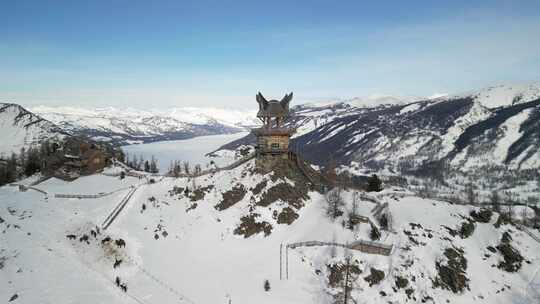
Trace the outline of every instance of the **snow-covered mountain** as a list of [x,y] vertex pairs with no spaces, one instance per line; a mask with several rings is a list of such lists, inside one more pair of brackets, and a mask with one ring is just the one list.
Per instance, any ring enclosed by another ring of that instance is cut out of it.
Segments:
[[128,144],[136,142],[150,142],[191,138],[196,136],[231,133],[239,132],[256,123],[254,112],[203,108],[176,108],[165,111],[153,110],[121,109],[110,107],[105,108],[89,109],[74,107],[59,107],[37,106],[29,109],[34,112],[73,133],[86,135],[96,140],[111,142],[117,144]]
[[9,157],[11,153],[19,153],[22,148],[28,148],[29,146],[36,145],[46,139],[60,139],[67,135],[64,131],[53,123],[43,118],[28,111],[22,107],[16,104],[0,103],[0,158],[4,158]]
[[[339,207],[342,213],[333,219],[328,216],[326,197],[314,190],[291,162],[281,164],[265,174],[255,169],[255,161],[251,160],[238,167],[195,179],[163,177],[150,184],[136,177],[127,176],[123,179],[114,176],[121,168],[109,168],[102,174],[83,177],[71,182],[49,179],[24,192],[9,186],[0,187],[0,272],[0,299],[17,303],[247,303],[320,304],[343,303],[344,286],[347,279],[349,303],[379,304],[384,303],[513,303],[534,304],[540,300],[540,247],[538,231],[526,231],[502,220],[498,213],[417,197],[402,189],[386,189],[376,195],[359,195],[350,189],[342,191],[344,205]],[[378,243],[391,248],[389,255],[373,254],[365,250],[348,250],[327,244],[369,244],[374,228],[378,227]],[[532,208],[515,206],[514,221],[533,216]],[[54,194],[94,194],[100,192],[104,195],[95,198],[77,199],[61,198]],[[392,219],[390,230],[383,230],[377,213]],[[102,225],[118,210],[118,214],[105,231]],[[305,241],[326,242],[316,246],[300,246]],[[346,257],[350,257],[350,268],[346,275]],[[114,284],[116,277],[126,290]],[[30,184],[35,179],[27,179],[22,184]],[[361,219],[350,224],[349,218]]]
[[[500,166],[512,169],[528,169],[540,167],[540,84],[533,84],[514,86],[503,85],[458,95],[437,97],[404,104],[389,104],[372,107],[357,107],[345,102],[319,106],[309,105],[295,107],[289,121],[289,125],[298,129],[291,144],[292,149],[300,150],[302,155],[315,163],[322,164],[327,161],[330,154],[340,163],[347,164],[354,161],[368,167],[377,168],[386,167],[395,171],[404,170],[415,170],[437,164],[439,167],[449,165],[460,170],[467,170],[482,167]],[[223,147],[230,149],[240,144],[254,143],[252,135]]]
[[306,103],[305,106],[321,107],[328,106],[336,104],[344,103],[354,107],[361,108],[366,108],[375,107],[383,105],[391,105],[406,104],[410,103],[414,101],[426,99],[426,98],[414,96],[401,96],[381,94],[375,94],[366,96],[359,97],[355,97],[347,99],[342,99],[340,98],[323,101]]

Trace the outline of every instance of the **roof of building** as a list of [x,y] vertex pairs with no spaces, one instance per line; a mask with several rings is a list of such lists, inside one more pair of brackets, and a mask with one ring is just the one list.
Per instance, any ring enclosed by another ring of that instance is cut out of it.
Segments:
[[259,105],[259,110],[256,117],[287,117],[289,113],[289,104],[293,97],[293,93],[286,94],[281,101],[271,100],[267,101],[260,92],[256,95],[256,99]]

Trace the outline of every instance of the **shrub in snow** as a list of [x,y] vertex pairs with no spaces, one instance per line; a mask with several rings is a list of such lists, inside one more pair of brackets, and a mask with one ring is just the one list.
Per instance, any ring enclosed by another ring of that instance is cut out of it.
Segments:
[[289,207],[286,207],[282,209],[282,210],[277,216],[277,223],[280,224],[287,224],[289,225],[296,220],[299,216],[293,209]]
[[354,260],[347,264],[346,262],[340,262],[326,265],[329,272],[328,277],[329,285],[333,288],[342,286],[346,277],[347,269],[348,266],[349,278],[349,282],[356,280],[357,276],[362,272],[358,265],[358,261]]
[[463,239],[467,238],[473,234],[475,229],[475,225],[473,221],[466,221],[461,224],[461,225],[459,233],[462,239]]
[[385,275],[384,272],[375,268],[371,267],[370,271],[370,275],[364,278],[364,280],[368,282],[370,287],[377,284],[384,279]]
[[433,285],[436,289],[438,287],[450,290],[455,293],[461,293],[465,288],[469,289],[468,283],[469,279],[466,277],[467,261],[464,256],[464,252],[462,249],[450,248],[446,248],[444,254],[446,260],[446,264],[440,261],[436,262],[436,269],[438,274],[433,281]]
[[470,216],[476,221],[482,223],[488,223],[491,219],[491,217],[493,213],[491,210],[487,209],[482,209],[479,211],[473,210],[470,212]]
[[270,288],[270,284],[268,280],[265,280],[264,285],[264,289],[266,292],[270,291],[271,287]]
[[381,235],[378,228],[372,224],[371,226],[370,239],[374,241],[380,239]]
[[497,247],[497,248],[503,257],[503,261],[502,261],[496,266],[500,269],[504,270],[508,272],[514,272],[518,271],[521,267],[524,259],[520,252],[511,245],[512,237],[508,232],[504,232],[502,237],[501,242]]
[[400,276],[396,276],[396,278],[395,283],[397,288],[403,288],[407,287],[408,283],[408,280],[405,278]]

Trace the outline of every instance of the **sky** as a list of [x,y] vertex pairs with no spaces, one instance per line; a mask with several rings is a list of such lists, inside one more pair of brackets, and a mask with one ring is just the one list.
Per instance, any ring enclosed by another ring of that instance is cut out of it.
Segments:
[[12,102],[27,105],[54,105],[94,107],[104,106],[154,108],[194,106],[242,109],[256,107],[255,95],[259,90],[268,98],[280,98],[287,92],[294,91],[293,103],[382,94],[409,96],[428,96],[440,93],[458,93],[493,85],[540,81],[540,1],[240,1],[97,1],[14,1],[0,0],[0,102]]

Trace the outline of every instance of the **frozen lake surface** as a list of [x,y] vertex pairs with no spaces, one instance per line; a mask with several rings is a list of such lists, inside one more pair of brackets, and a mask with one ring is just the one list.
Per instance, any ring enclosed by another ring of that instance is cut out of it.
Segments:
[[160,173],[166,173],[171,162],[175,160],[188,161],[191,165],[200,164],[204,168],[213,160],[218,166],[222,166],[234,161],[232,158],[220,157],[207,157],[206,154],[215,150],[221,146],[229,142],[240,138],[248,134],[248,132],[240,132],[233,134],[202,136],[184,140],[167,141],[151,143],[130,145],[122,147],[123,151],[128,154],[130,158],[141,155],[145,159],[150,159],[153,155],[157,160]]

